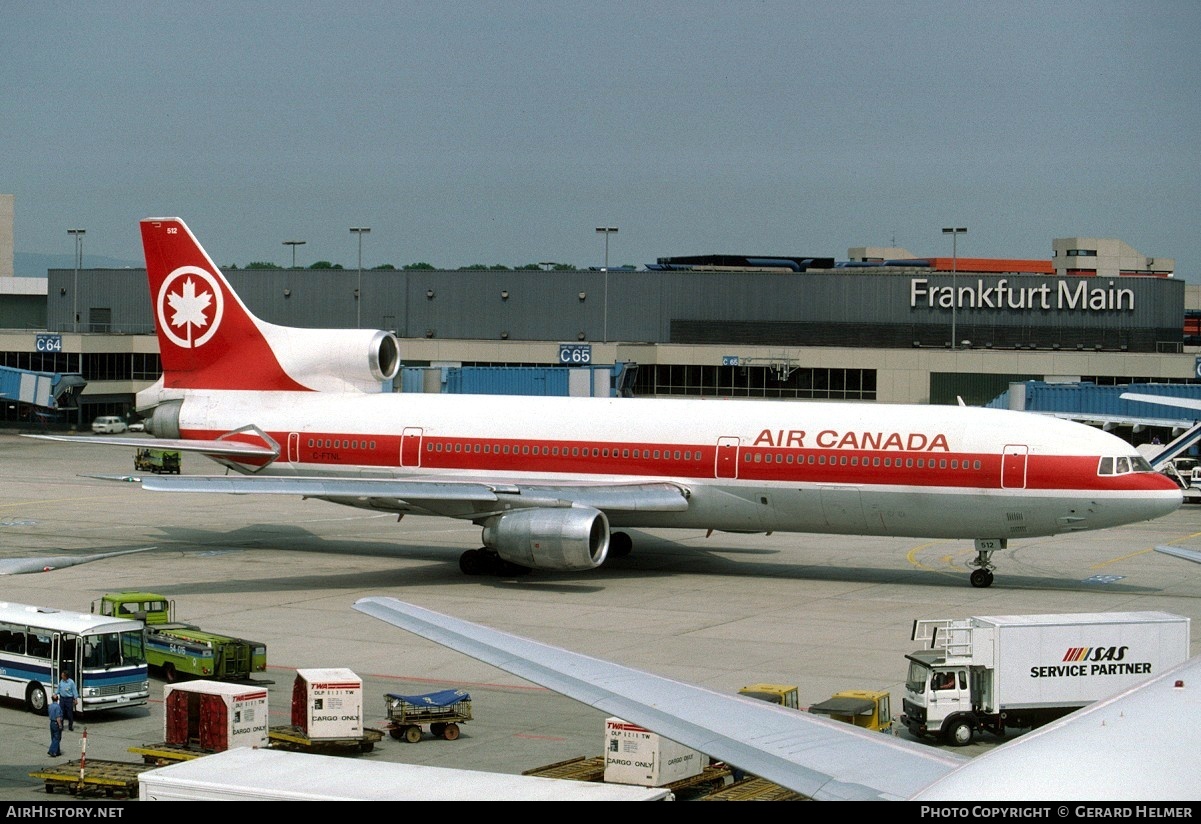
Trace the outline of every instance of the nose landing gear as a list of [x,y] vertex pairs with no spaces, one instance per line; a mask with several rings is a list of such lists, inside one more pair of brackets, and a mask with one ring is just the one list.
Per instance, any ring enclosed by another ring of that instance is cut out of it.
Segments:
[[977,568],[972,571],[969,579],[972,586],[978,588],[987,588],[993,583],[995,566],[991,562],[991,556],[997,549],[1004,550],[1007,546],[1007,539],[975,539],[975,548],[978,556],[968,564]]

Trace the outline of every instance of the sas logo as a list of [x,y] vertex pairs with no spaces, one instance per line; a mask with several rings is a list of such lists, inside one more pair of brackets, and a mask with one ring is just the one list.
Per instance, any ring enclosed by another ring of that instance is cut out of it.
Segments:
[[1115,647],[1069,648],[1062,659],[1063,662],[1086,662],[1109,661],[1122,661],[1129,647],[1125,646]]
[[223,297],[218,283],[212,275],[199,267],[183,266],[170,273],[165,279],[159,291],[155,305],[157,323],[164,335],[179,347],[188,349],[201,347],[210,340],[219,328],[223,312]]

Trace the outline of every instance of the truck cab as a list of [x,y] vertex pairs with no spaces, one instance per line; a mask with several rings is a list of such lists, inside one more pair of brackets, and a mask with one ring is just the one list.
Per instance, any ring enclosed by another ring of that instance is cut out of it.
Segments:
[[776,704],[799,710],[798,687],[793,685],[758,683],[745,686],[739,690],[739,694]]
[[903,704],[902,722],[915,737],[934,736],[954,746],[963,746],[972,742],[978,724],[973,705],[969,667],[965,665],[948,665],[945,655],[941,650],[920,650],[905,656],[909,661]]

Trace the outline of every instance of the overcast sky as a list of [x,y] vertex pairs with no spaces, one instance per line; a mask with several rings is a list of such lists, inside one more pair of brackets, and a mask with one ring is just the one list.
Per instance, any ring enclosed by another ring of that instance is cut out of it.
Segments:
[[298,266],[321,260],[357,267],[356,225],[372,228],[362,243],[363,267],[428,262],[439,268],[548,261],[599,267],[605,252],[598,225],[620,228],[609,240],[609,263],[641,266],[662,256],[715,253],[846,257],[849,246],[900,246],[921,257],[952,253],[941,226],[968,227],[958,242],[959,255],[1048,259],[1056,236],[1115,237],[1148,256],[1175,258],[1178,276],[1201,283],[1201,2],[572,2],[300,2],[5,2],[0,9],[0,192],[15,194],[15,250],[33,254],[74,254],[67,228],[85,228],[84,253],[142,262],[138,219],[180,215],[220,265],[292,261],[285,240],[300,240]]

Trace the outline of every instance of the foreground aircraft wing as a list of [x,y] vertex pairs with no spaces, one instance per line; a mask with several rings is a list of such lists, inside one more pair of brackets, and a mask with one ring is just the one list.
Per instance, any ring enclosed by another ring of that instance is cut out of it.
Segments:
[[1199,784],[1194,757],[1197,736],[1190,720],[1201,714],[1201,655],[1143,683],[970,759],[742,696],[722,694],[522,638],[385,597],[374,596],[358,600],[353,608],[641,726],[816,800],[1046,801],[1196,801]]
[[48,556],[0,559],[0,575],[9,575],[45,572],[118,556],[148,551],[157,547],[152,546],[134,549],[83,555]]
[[[493,504],[503,500],[523,506],[589,506],[608,511],[685,511],[689,501],[681,488],[671,483],[558,486],[472,482],[447,482],[395,479],[366,479],[307,477],[249,476],[89,475],[98,479],[140,483],[144,489],[152,491],[251,494],[281,494],[320,498],[362,498],[411,502],[424,508],[439,510],[458,504]],[[479,508],[466,512],[443,511],[450,516],[476,517],[480,514]]]
[[742,696],[724,694],[525,639],[385,597],[368,597],[355,602],[355,609],[575,699],[816,800],[898,800],[907,798],[965,762],[966,758],[817,716]]

